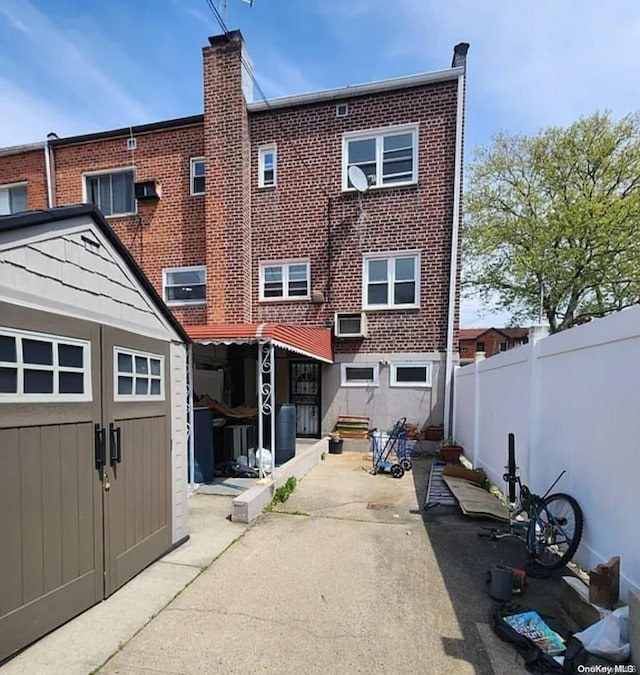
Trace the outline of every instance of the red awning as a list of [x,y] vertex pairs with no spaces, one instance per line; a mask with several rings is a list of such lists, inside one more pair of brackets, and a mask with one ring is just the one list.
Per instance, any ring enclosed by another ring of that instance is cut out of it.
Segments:
[[331,329],[284,325],[273,323],[256,323],[252,324],[217,324],[189,326],[185,326],[186,332],[194,342],[202,344],[245,344],[256,343],[260,340],[271,340],[274,345],[293,352],[328,363],[333,363],[333,354],[331,334]]

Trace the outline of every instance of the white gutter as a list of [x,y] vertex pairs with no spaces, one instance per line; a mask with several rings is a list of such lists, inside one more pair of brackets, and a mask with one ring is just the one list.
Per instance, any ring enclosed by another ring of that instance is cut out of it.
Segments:
[[44,145],[45,165],[46,175],[48,207],[53,209],[53,193],[52,172],[51,159],[50,148],[48,138]]
[[463,74],[464,70],[461,66],[444,70],[414,75],[331,89],[255,102],[247,103],[247,109],[251,112],[267,110],[271,109],[352,97],[405,88],[455,79]]
[[459,224],[461,209],[462,168],[464,97],[464,89],[465,83],[463,70],[458,78],[455,154],[453,214],[449,289],[448,323],[447,332],[445,375],[444,425],[445,431],[445,439],[452,436],[452,416],[451,412],[452,404],[453,350],[455,318],[457,267],[459,232]]

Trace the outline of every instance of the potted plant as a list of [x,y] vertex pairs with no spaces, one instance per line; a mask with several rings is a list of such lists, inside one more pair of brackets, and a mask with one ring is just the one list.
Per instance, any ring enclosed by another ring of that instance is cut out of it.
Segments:
[[425,432],[426,440],[431,441],[437,442],[442,440],[444,436],[444,428],[441,424],[439,425],[427,425]]
[[464,450],[462,446],[453,439],[447,439],[440,445],[440,454],[445,461],[454,463],[458,462]]
[[342,454],[343,448],[343,441],[340,436],[340,431],[335,431],[330,433],[328,448],[330,454]]

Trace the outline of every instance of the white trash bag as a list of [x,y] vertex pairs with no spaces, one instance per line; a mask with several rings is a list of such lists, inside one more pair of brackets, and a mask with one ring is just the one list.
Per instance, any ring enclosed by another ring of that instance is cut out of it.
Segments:
[[267,471],[271,471],[272,461],[272,457],[271,453],[268,449],[262,448],[257,451],[255,461],[256,467],[260,467],[260,461],[262,458],[262,466],[263,470]]
[[628,659],[630,654],[630,646],[628,630],[629,608],[625,606],[615,610],[601,620],[575,635],[582,643],[587,652],[604,657],[610,660],[618,662]]

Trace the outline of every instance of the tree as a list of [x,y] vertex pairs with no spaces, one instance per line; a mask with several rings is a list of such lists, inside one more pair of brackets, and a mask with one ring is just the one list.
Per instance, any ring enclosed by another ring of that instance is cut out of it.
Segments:
[[469,172],[463,231],[464,289],[471,289],[497,310],[511,310],[513,323],[529,322],[542,314],[554,333],[640,302],[640,116],[634,113],[614,122],[608,111],[580,119],[567,128],[552,127],[530,137],[498,134],[490,147],[477,149]]

